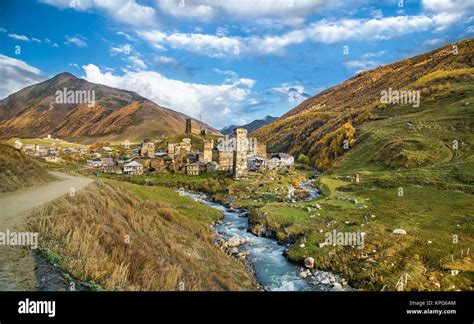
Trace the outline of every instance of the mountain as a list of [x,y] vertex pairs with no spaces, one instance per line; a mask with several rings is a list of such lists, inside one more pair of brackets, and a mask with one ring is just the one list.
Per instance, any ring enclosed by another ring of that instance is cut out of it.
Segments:
[[[323,170],[330,168],[338,158],[359,142],[366,139],[361,137],[360,130],[365,123],[383,118],[382,114],[387,115],[408,114],[422,111],[428,103],[449,97],[448,102],[454,103],[465,95],[465,85],[461,87],[452,82],[464,81],[471,85],[474,78],[474,39],[466,39],[411,58],[363,72],[340,84],[306,100],[276,121],[257,130],[252,134],[266,144],[270,151],[284,151],[294,155],[302,153],[309,156],[312,165]],[[381,152],[377,152],[379,159],[392,158],[394,164],[407,159],[410,153],[414,159],[417,145],[422,145],[416,141],[410,143],[401,139],[397,141],[388,137],[386,142],[379,143]],[[381,92],[392,90],[402,90],[419,91],[421,100],[419,109],[409,105],[396,105],[382,102]],[[441,116],[448,111],[440,109],[435,112]],[[410,124],[417,124],[418,120],[415,115]],[[430,155],[436,155],[436,149]],[[460,121],[464,126],[466,121]],[[399,163],[411,163],[407,161]]]
[[[146,137],[152,138],[159,135],[173,135],[184,132],[186,115],[158,105],[134,92],[117,89],[103,85],[92,83],[68,73],[61,73],[48,80],[25,88],[0,101],[0,138],[19,137],[23,138],[42,137],[50,134],[55,137],[87,144],[100,141],[133,141],[140,140]],[[64,92],[64,88],[68,91],[85,91],[95,95],[95,105],[90,104],[80,97],[76,97],[75,103],[63,103],[68,100],[57,103],[57,91]],[[217,130],[210,126],[193,119],[193,132],[199,133],[201,124],[211,134],[220,134]]]
[[278,119],[278,117],[267,116],[263,119],[261,119],[255,120],[249,123],[242,126],[238,126],[234,125],[227,126],[221,129],[220,132],[224,135],[232,135],[235,128],[243,128],[247,129],[249,133],[254,131]]

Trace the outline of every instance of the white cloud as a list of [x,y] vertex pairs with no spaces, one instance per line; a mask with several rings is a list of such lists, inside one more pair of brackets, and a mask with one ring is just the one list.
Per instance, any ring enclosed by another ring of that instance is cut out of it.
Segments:
[[115,46],[111,47],[110,50],[111,55],[120,54],[126,54],[126,55],[130,54],[132,50],[132,46],[129,44],[122,44],[124,45]]
[[270,92],[275,94],[279,96],[282,101],[286,101],[292,104],[292,105],[296,105],[300,103],[306,99],[310,97],[310,96],[305,90],[304,86],[298,84],[294,84],[284,83],[278,87],[270,88]]
[[425,41],[420,45],[423,47],[431,47],[438,46],[446,42],[446,39],[442,38],[436,38],[432,39],[429,39]]
[[232,55],[238,55],[240,52],[240,41],[236,38],[231,38],[225,36],[221,37],[205,34],[183,33],[173,33],[169,34],[156,30],[147,31],[139,31],[137,34],[147,41],[156,48],[162,50],[167,46],[176,49],[181,49],[200,54],[206,55],[212,57],[222,57]]
[[147,66],[143,60],[141,59],[139,55],[132,55],[128,57],[128,60],[132,63],[133,67],[134,68],[138,70],[143,70],[147,68]]
[[447,28],[453,24],[462,22],[462,19],[472,13],[474,9],[474,1],[458,0],[422,0],[422,5],[425,10],[434,14],[433,18],[436,23],[436,31],[438,32],[442,31]]
[[18,40],[23,41],[29,41],[29,38],[27,36],[23,35],[15,34],[16,33],[11,33],[7,35],[9,36],[8,37]]
[[237,57],[241,54],[280,54],[288,47],[309,41],[329,44],[351,40],[361,41],[374,40],[384,40],[406,35],[417,32],[425,31],[447,24],[446,19],[441,23],[440,16],[431,17],[424,15],[408,16],[385,17],[377,19],[342,19],[333,21],[327,20],[322,20],[315,22],[304,28],[296,29],[280,35],[253,36],[247,37],[218,36],[206,34],[184,33],[167,33],[155,30],[138,31],[138,35],[158,49],[163,50],[170,48],[184,50],[212,57]]
[[161,56],[155,56],[154,58],[153,56],[153,61],[158,64],[169,65],[177,65],[178,63],[175,59],[171,57]]
[[[103,11],[114,20],[125,24],[138,27],[139,26],[149,26],[156,25],[157,22],[155,9],[153,7],[142,5],[133,0],[40,0],[41,2],[55,6],[61,9],[68,9],[68,8],[79,11],[85,11],[96,10]],[[74,7],[70,5],[74,3]]]
[[234,79],[238,78],[238,74],[236,72],[229,70],[221,70],[217,68],[214,68],[213,71],[220,75],[228,76],[229,77]]
[[356,73],[360,73],[360,72],[372,69],[381,65],[380,63],[372,60],[353,60],[345,63],[345,65],[348,69],[352,70],[356,70]]
[[221,0],[201,0],[185,1],[184,6],[180,6],[181,1],[169,0],[159,0],[158,3],[161,10],[171,16],[204,20],[208,20],[220,18],[226,18],[244,20],[252,20],[256,18],[283,18],[282,24],[285,19],[300,18],[305,17],[324,7],[340,5],[343,1],[309,0],[241,0],[237,1]]
[[66,40],[64,43],[64,44],[69,45],[74,45],[81,48],[87,47],[87,43],[85,38],[79,35],[78,35],[71,37],[67,35],[65,35]]
[[200,114],[207,122],[215,122],[230,115],[232,106],[244,101],[250,94],[253,83],[246,79],[237,80],[232,83],[216,85],[212,85],[193,83],[188,83],[178,80],[170,79],[159,73],[152,71],[140,71],[136,72],[128,71],[122,76],[114,75],[109,72],[101,72],[99,68],[93,64],[89,64],[83,67],[86,75],[85,78],[92,82],[103,84],[113,87],[134,91],[145,97],[150,99],[162,106],[176,110],[197,118]]
[[363,55],[362,56],[363,59],[368,59],[382,56],[383,55],[387,52],[385,51],[380,51],[378,52],[370,52],[366,53]]
[[0,54],[0,74],[2,77],[2,82],[0,82],[0,98],[3,98],[27,86],[43,81],[45,77],[39,69],[29,65],[23,61]]

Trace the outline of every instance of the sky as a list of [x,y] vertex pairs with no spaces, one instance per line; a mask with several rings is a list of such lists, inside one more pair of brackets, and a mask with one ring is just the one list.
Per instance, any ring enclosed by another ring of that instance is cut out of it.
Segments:
[[360,72],[416,55],[458,40],[474,37],[474,0],[378,0],[89,0],[0,0],[0,99],[27,86],[50,78],[61,72],[69,72],[88,81],[136,92],[160,105],[202,120],[218,128],[233,124],[241,125],[266,116],[281,116],[307,98],[348,79]]

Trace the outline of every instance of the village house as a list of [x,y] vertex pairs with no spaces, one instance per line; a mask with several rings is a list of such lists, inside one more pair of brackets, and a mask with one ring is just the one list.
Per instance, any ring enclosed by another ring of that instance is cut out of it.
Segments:
[[199,161],[189,164],[186,165],[186,174],[189,175],[199,175],[207,171],[207,164],[203,162]]
[[294,163],[294,157],[291,155],[284,153],[278,153],[273,155],[272,154],[272,158],[278,158],[284,166],[288,167],[293,165]]
[[139,163],[135,161],[133,161],[129,163],[124,165],[123,175],[124,174],[135,175],[139,175],[143,174],[144,170],[143,164]]
[[248,168],[250,171],[261,171],[265,170],[267,162],[267,160],[266,159],[256,155],[251,154],[247,156],[247,160]]
[[293,165],[294,163],[294,157],[288,154],[284,153],[276,153],[278,154],[273,154],[270,160],[268,160],[266,164],[268,169],[272,171],[274,171],[279,170],[283,168],[287,168]]
[[42,158],[47,162],[52,163],[61,163],[65,161],[61,158],[55,155],[49,155]]
[[41,145],[36,145],[35,147],[34,156],[43,157],[47,155],[48,153],[48,151],[46,147]]

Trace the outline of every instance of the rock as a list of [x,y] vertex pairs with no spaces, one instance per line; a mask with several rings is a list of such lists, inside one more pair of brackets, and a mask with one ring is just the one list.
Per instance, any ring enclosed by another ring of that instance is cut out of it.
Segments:
[[310,212],[311,212],[311,206],[310,208],[309,206],[305,208],[305,211]]
[[314,204],[314,207],[320,210],[321,209],[323,208],[318,204],[316,204],[318,203]]
[[435,285],[438,289],[439,288],[441,287],[440,283],[436,282]]
[[305,258],[304,263],[306,267],[310,269],[314,268],[314,260],[315,262],[314,258],[310,257],[306,257],[308,258]]
[[340,289],[342,288],[342,285],[340,283],[336,282],[333,283],[333,288]]
[[300,272],[299,275],[300,278],[303,279],[307,278],[311,273],[309,270],[307,270]]
[[432,244],[432,241],[428,240],[427,242],[428,244]]
[[306,247],[305,246],[305,244],[300,244],[299,246],[302,248]]
[[240,252],[238,253],[238,257],[241,259],[245,259],[248,255],[249,253],[245,251],[244,252]]
[[451,275],[454,276],[459,274],[459,270],[450,270]]
[[227,241],[229,247],[236,247],[242,244],[242,240],[239,238],[237,237],[233,237],[229,239],[228,242]]
[[373,213],[371,216],[371,218],[375,218],[376,217]]
[[233,247],[230,251],[231,256],[232,255],[240,253],[239,252],[237,248],[238,247]]
[[321,248],[329,244],[325,242],[321,243],[319,243],[319,247]]
[[405,235],[407,234],[406,230],[402,229],[396,229],[391,233]]
[[358,204],[360,202],[358,200],[354,198],[355,199],[351,199],[350,202],[354,204]]
[[321,279],[320,284],[326,285],[329,285],[330,283],[329,279],[327,278],[326,278],[322,280]]

